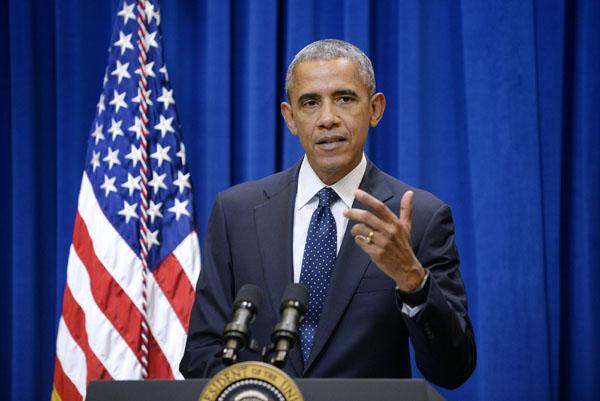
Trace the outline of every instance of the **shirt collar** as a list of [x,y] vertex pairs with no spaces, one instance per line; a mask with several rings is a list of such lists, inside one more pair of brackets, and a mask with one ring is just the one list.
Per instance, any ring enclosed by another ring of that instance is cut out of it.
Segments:
[[[312,200],[318,191],[327,186],[320,179],[310,165],[305,154],[300,169],[298,179],[298,184],[296,198],[296,208],[299,210]],[[363,152],[362,158],[358,165],[345,176],[331,186],[346,206],[350,208],[354,202],[355,192],[363,178],[366,170],[367,164],[366,158]]]

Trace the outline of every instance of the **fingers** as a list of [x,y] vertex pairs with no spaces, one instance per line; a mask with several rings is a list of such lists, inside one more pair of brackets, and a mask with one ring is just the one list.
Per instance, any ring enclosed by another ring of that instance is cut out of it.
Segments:
[[405,225],[410,233],[411,228],[412,224],[412,215],[413,207],[412,209],[413,195],[414,195],[413,191],[407,191],[403,196],[401,200],[400,209],[400,216],[399,216],[401,224]]
[[356,190],[356,199],[371,209],[370,211],[359,209],[349,209],[344,212],[344,216],[352,220],[358,221],[363,224],[356,224],[352,230],[352,234],[362,241],[370,245],[373,241],[364,241],[369,232],[373,230],[387,238],[393,238],[402,232],[410,233],[412,225],[412,213],[413,209],[412,205],[414,193],[413,191],[407,191],[401,199],[399,216],[397,216],[381,201],[369,194],[361,190]]
[[386,231],[387,226],[386,222],[380,219],[370,212],[365,210],[357,209],[347,209],[344,213],[345,217],[363,223],[368,226],[379,231]]
[[[358,222],[351,227],[351,233],[357,246],[368,255],[375,264],[386,274],[398,283],[405,282],[405,278],[398,282],[399,278],[406,277],[408,273],[416,264],[420,264],[414,254],[411,243],[411,233],[414,191],[407,191],[400,200],[400,211],[398,216],[382,202],[363,191],[356,190],[356,199],[371,210],[349,209],[343,213],[348,218]],[[398,284],[401,288],[403,284]]]
[[[355,238],[364,242],[367,244],[373,244],[375,240],[375,233],[376,233],[374,229],[364,224],[360,223],[353,226],[351,230],[351,233]],[[381,236],[381,231],[377,233]]]
[[362,203],[370,209],[369,211],[360,209],[349,209],[344,212],[344,217],[361,222],[379,231],[387,231],[389,225],[394,223],[397,219],[397,216],[382,202],[376,198],[362,190],[357,190],[355,193],[357,200]]
[[382,220],[391,221],[396,217],[395,215],[383,202],[364,191],[359,189],[357,189],[355,193],[356,199],[365,205],[369,207],[376,216]]

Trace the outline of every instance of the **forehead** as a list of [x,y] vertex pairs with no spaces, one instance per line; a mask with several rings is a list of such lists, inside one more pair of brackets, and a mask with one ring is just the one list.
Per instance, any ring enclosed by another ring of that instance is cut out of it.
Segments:
[[365,84],[361,79],[358,68],[354,62],[348,59],[340,58],[339,59],[327,60],[304,61],[298,64],[294,70],[293,83],[291,90],[292,97],[296,97],[308,92],[315,93],[324,94],[342,89],[351,89],[358,93],[369,93]]

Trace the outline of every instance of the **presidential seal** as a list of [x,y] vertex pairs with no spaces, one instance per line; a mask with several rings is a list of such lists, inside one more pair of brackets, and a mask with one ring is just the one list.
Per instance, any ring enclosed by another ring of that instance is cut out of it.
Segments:
[[243,362],[231,366],[221,371],[209,381],[199,397],[199,401],[304,401],[299,389],[294,381],[283,371],[271,365],[260,362]]

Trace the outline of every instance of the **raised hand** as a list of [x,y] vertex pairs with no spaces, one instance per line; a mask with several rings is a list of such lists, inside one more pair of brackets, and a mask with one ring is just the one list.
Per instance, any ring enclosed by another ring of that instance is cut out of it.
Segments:
[[412,250],[411,241],[412,209],[413,191],[406,191],[401,200],[400,215],[396,216],[384,203],[360,189],[355,192],[356,199],[368,207],[370,211],[351,208],[345,211],[344,215],[348,218],[360,222],[352,228],[351,232],[355,239],[356,244],[369,255],[373,262],[387,275],[395,281],[399,289],[406,292],[410,292],[416,290],[422,282],[426,273]]

